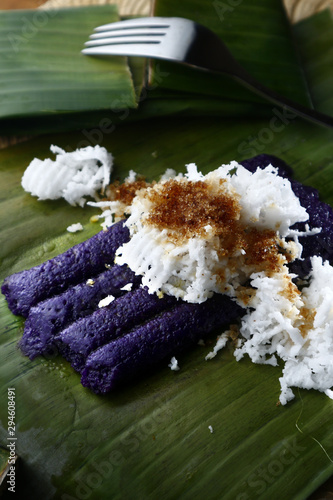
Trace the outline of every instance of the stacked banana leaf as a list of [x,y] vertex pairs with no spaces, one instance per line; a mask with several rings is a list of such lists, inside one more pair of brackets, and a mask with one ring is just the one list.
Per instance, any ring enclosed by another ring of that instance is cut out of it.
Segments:
[[[11,315],[2,296],[0,304],[0,381],[2,398],[0,408],[0,445],[8,451],[7,388],[15,387],[16,417],[17,495],[31,494],[36,499],[203,499],[307,499],[333,474],[332,400],[315,391],[295,390],[295,399],[285,407],[278,405],[280,368],[252,364],[247,358],[236,363],[231,343],[210,362],[204,359],[215,343],[215,337],[178,358],[180,371],[171,371],[166,360],[155,371],[111,395],[97,396],[81,386],[79,377],[63,359],[53,355],[30,362],[16,347],[23,330],[23,319]],[[150,90],[142,86],[144,65],[132,60],[130,70],[125,59],[102,60],[80,56],[79,50],[95,26],[116,19],[115,11],[109,7],[62,10],[36,18],[36,12],[0,13],[1,38],[0,109],[0,132],[40,131],[53,132],[0,152],[0,247],[1,277],[42,262],[99,231],[100,226],[89,221],[97,209],[72,207],[61,201],[41,202],[24,193],[19,183],[24,170],[34,157],[49,157],[50,143],[69,149],[101,143],[115,155],[114,178],[123,179],[131,168],[153,180],[170,167],[183,172],[186,163],[195,162],[204,173],[224,163],[262,153],[277,154],[293,167],[297,179],[318,188],[323,200],[333,205],[333,131],[310,124],[268,104],[224,77],[212,76],[163,62],[153,63],[149,73]],[[155,6],[155,15],[182,16],[198,20],[220,34],[242,64],[261,81],[289,97],[333,115],[333,20],[327,11],[291,27],[278,0],[244,0],[240,2],[158,0]],[[65,231],[68,225],[81,221],[85,230],[74,235]]]

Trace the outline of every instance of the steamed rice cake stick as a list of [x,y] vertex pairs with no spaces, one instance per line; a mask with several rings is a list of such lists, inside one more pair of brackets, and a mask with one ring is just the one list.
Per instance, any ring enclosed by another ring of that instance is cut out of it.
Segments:
[[32,360],[37,356],[49,354],[54,351],[54,335],[59,331],[80,318],[88,315],[98,308],[99,301],[109,295],[117,297],[126,293],[120,289],[130,284],[134,287],[138,286],[140,282],[140,278],[133,273],[127,266],[114,265],[93,279],[85,281],[68,289],[64,292],[41,302],[31,308],[27,319],[25,323],[24,332],[19,344],[22,352]]
[[166,295],[161,299],[155,294],[149,294],[145,288],[139,288],[116,299],[107,306],[100,309],[88,316],[73,323],[59,333],[56,337],[56,343],[59,351],[72,365],[78,371],[82,370],[89,354],[93,351],[111,340],[116,338],[124,333],[131,328],[145,321],[159,313],[168,309],[178,303],[176,298]]
[[278,171],[279,176],[288,178],[290,181],[293,175],[293,171],[291,167],[287,164],[286,164],[284,160],[273,155],[265,154],[260,154],[253,157],[244,160],[239,163],[248,170],[253,173],[259,168],[263,169],[269,165],[272,165],[279,170]]
[[116,249],[129,239],[129,230],[121,220],[120,222],[112,226],[106,231],[101,231],[89,239],[71,248],[65,252],[33,268],[11,275],[5,279],[1,289],[7,300],[10,310],[15,314],[27,317],[31,307],[41,301],[65,290],[70,286],[92,277],[104,270],[106,264],[113,264]]
[[[302,259],[298,259],[291,263],[289,267],[291,271],[296,274],[301,278],[307,277],[311,270],[311,257],[315,255],[322,257],[323,261],[329,261],[332,266],[333,262],[333,210],[331,206],[320,200],[318,191],[314,188],[304,185],[297,181],[291,179],[291,186],[293,191],[300,201],[300,203],[306,210],[309,215],[309,219],[308,223],[310,227],[317,227],[321,229],[319,233],[313,236],[303,236],[299,237],[299,242],[303,245]],[[304,231],[304,223],[297,223],[293,228]]]
[[243,310],[227,296],[218,294],[200,304],[181,302],[170,310],[164,312],[145,323],[135,328],[126,334],[104,345],[89,355],[82,373],[81,383],[96,393],[106,393],[143,372],[152,365],[196,343],[211,331],[231,322],[240,316]]

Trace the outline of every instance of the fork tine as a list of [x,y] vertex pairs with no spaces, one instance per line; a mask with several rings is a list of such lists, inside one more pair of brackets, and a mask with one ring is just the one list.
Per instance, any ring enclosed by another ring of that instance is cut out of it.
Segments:
[[121,29],[142,28],[168,28],[170,25],[167,18],[153,17],[147,17],[143,18],[132,19],[111,23],[99,26],[94,29],[95,32],[110,31],[116,31]]
[[[120,44],[115,44],[111,45],[109,44],[94,46],[87,47],[80,51],[83,55],[103,56],[134,56],[147,58],[152,57],[160,58],[165,59],[169,58],[162,53],[156,49],[160,44],[152,43],[145,44],[139,43],[135,43],[131,44],[127,43]],[[144,52],[142,47],[144,44]]]
[[166,33],[166,31],[160,28],[152,29],[148,31],[146,27],[144,28],[122,29],[115,30],[101,31],[90,35],[90,40],[97,40],[103,38],[116,38],[121,37],[144,36],[151,36],[149,37],[164,36]]
[[[81,53],[88,55],[123,55],[143,57],[151,57],[179,61],[183,58],[189,38],[192,38],[194,22],[178,18],[148,17],[122,21],[103,25],[96,28]],[[166,45],[167,39],[172,40],[173,54],[171,54]],[[185,22],[188,28],[185,34],[183,28]]]
[[103,45],[108,45],[110,46],[115,45],[119,45],[123,44],[128,46],[134,44],[159,44],[160,40],[153,38],[150,36],[136,36],[130,37],[124,36],[126,37],[108,37],[91,40],[85,42],[85,47],[97,47]]
[[96,54],[95,50],[99,47],[104,47],[104,49],[98,49],[100,54],[108,53],[106,47],[108,47],[114,51],[114,48],[117,47],[117,54],[121,54],[129,49],[129,45],[136,55],[139,51],[133,45],[152,44],[159,44],[161,41],[161,37],[165,36],[166,32],[169,27],[169,23],[164,20],[161,22],[160,18],[142,18],[140,19],[135,19],[113,23],[97,27],[92,35],[90,35],[90,39],[85,44],[86,48],[82,51],[85,55],[93,52],[88,49],[94,49],[94,54]]

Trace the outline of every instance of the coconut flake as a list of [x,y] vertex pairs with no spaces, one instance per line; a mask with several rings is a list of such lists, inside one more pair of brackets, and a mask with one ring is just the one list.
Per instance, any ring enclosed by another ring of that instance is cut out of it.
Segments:
[[224,348],[228,340],[229,336],[227,332],[225,332],[219,336],[217,340],[217,342],[213,349],[214,350],[210,352],[206,355],[205,360],[209,360],[214,358],[217,355],[218,351]]
[[22,178],[22,187],[34,196],[37,196],[39,200],[58,199],[63,197],[69,204],[83,206],[86,201],[86,197],[91,197],[96,199],[96,193],[101,190],[104,191],[109,182],[113,161],[112,155],[106,151],[106,149],[97,145],[95,147],[90,146],[68,153],[56,146],[52,145],[50,149],[56,156],[55,160],[48,159],[42,160],[35,158],[30,164],[25,171]]
[[108,296],[104,298],[99,301],[98,306],[100,308],[108,306],[111,303],[115,300],[115,297],[111,295],[108,295]]
[[178,364],[178,360],[174,357],[172,357],[171,360],[170,364],[168,364],[168,367],[170,367],[170,369],[174,371],[178,371],[180,368]]
[[321,258],[316,256],[311,258],[312,270],[309,277],[310,285],[299,292],[291,280],[294,275],[289,275],[286,269],[272,277],[265,276],[261,273],[253,277],[252,284],[258,289],[251,303],[252,308],[243,318],[240,332],[243,338],[241,345],[235,351],[236,360],[240,360],[246,353],[254,363],[278,365],[278,358],[285,362],[280,380],[281,389],[280,402],[285,404],[294,397],[291,387],[297,387],[307,389],[316,389],[329,395],[333,384],[333,269],[328,262],[323,262]]
[[310,274],[310,285],[303,289],[302,297],[308,310],[314,310],[313,326],[309,328],[304,342],[298,354],[289,356],[282,352],[280,356],[285,362],[283,370],[283,375],[280,379],[282,391],[280,400],[283,405],[294,397],[290,387],[298,387],[306,389],[317,389],[332,398],[333,376],[333,268],[328,261],[323,262],[321,257],[315,256],[311,258],[312,270]]
[[278,170],[270,164],[264,169],[258,168],[253,174],[235,161],[230,164],[226,166],[224,165],[218,169],[222,178],[227,178],[231,167],[236,171],[230,178],[230,183],[240,196],[240,203],[242,207],[242,215],[246,224],[262,229],[277,229],[281,237],[285,237],[289,235],[290,227],[297,222],[303,222],[307,221],[309,217],[304,207],[301,206],[299,200],[293,192],[289,180],[278,175]]
[[127,284],[123,286],[120,290],[125,291],[131,291],[133,286],[133,283],[127,283]]
[[78,232],[83,230],[83,227],[81,223],[75,223],[67,227],[67,231],[73,233]]

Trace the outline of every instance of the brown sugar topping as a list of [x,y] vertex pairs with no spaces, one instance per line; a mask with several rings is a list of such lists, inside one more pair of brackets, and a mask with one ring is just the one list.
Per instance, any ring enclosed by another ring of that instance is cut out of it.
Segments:
[[307,308],[305,306],[301,308],[300,313],[301,317],[303,321],[301,325],[299,327],[301,334],[304,338],[306,337],[309,330],[313,328],[314,324],[314,320],[316,315],[316,310]]
[[119,201],[123,202],[127,206],[131,204],[136,194],[139,189],[145,188],[149,185],[144,179],[140,179],[133,182],[126,182],[122,184],[115,182],[109,186],[109,198],[113,201]]
[[279,254],[276,233],[271,230],[262,230],[246,227],[240,221],[240,207],[237,197],[229,194],[221,189],[212,193],[211,187],[205,182],[201,181],[184,183],[170,180],[163,185],[162,190],[151,190],[147,196],[154,206],[147,218],[147,223],[151,224],[161,230],[165,229],[169,230],[168,238],[179,243],[186,238],[207,236],[206,226],[211,225],[214,234],[220,238],[219,257],[231,255],[238,249],[242,249],[244,254],[244,264],[265,267],[266,271],[273,272],[277,270],[282,259]]
[[300,291],[293,282],[289,279],[287,279],[283,291],[279,292],[282,295],[286,298],[291,302],[293,302],[298,298],[296,297],[301,295]]
[[226,231],[234,227],[235,223],[239,217],[240,208],[236,198],[225,193],[211,194],[209,185],[202,181],[182,183],[170,180],[165,183],[160,191],[151,191],[148,196],[154,207],[146,221],[161,229],[167,229],[176,231],[181,238],[186,237],[202,236],[206,234],[206,226],[211,225],[215,233]]
[[[156,189],[148,189],[143,195],[151,202],[152,207],[144,223],[154,226],[160,230],[167,230],[169,240],[177,244],[181,244],[188,238],[200,237],[204,239],[211,235],[217,237],[216,250],[220,259],[233,256],[241,250],[244,265],[253,266],[269,274],[277,271],[281,265],[281,259],[286,258],[275,231],[269,230],[260,230],[243,224],[240,219],[241,208],[237,194],[229,194],[224,186],[226,181],[221,179],[218,183],[211,184],[204,181],[194,181],[182,182],[171,178]],[[126,182],[122,184],[115,182],[109,186],[109,198],[113,201],[119,201],[129,206],[140,189],[153,187],[156,183],[149,184],[142,178],[132,182]],[[222,271],[218,279],[223,281]],[[235,267],[240,264],[234,261]],[[233,266],[233,262],[229,262],[229,266]],[[209,225],[211,229],[207,232]]]
[[244,231],[244,236],[243,247],[245,251],[245,263],[251,265],[259,265],[266,264],[266,272],[274,272],[278,270],[281,260],[278,250],[277,239],[276,233],[271,230],[266,230],[260,231],[256,228],[252,228]]

